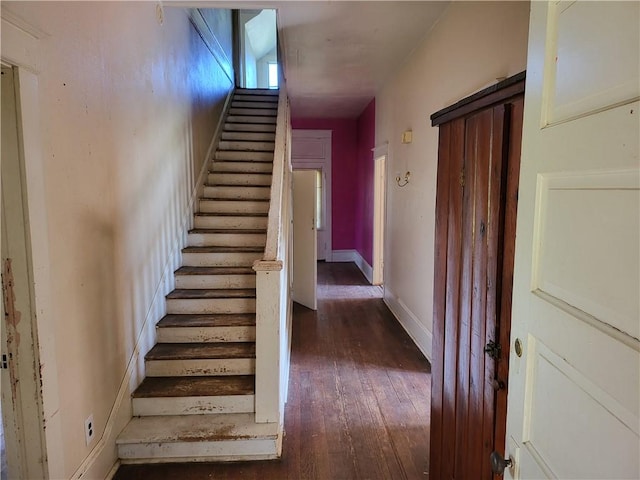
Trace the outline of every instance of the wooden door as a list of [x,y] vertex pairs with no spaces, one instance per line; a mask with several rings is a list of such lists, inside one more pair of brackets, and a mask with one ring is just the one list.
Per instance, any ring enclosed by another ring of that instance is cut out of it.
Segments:
[[317,172],[313,170],[293,170],[293,283],[292,296],[293,300],[313,310],[317,310],[317,258],[316,211],[316,188]]
[[640,2],[531,2],[527,89],[524,122],[514,284],[507,447],[501,454],[512,458],[514,465],[505,471],[505,478],[614,479],[640,479],[640,179],[639,158],[640,118]]
[[437,192],[433,362],[432,369],[432,419],[430,477],[440,479],[493,479],[489,458],[493,450],[503,448],[505,431],[511,287],[518,173],[523,105],[524,74],[520,74],[432,116],[433,125],[440,125],[439,156]]

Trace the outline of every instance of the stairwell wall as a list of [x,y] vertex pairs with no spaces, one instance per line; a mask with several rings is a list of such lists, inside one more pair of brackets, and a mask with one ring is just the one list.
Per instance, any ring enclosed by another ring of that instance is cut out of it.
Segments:
[[[144,374],[143,356],[154,343],[154,326],[165,311],[164,295],[171,289],[172,273],[177,266],[191,216],[193,194],[227,95],[233,87],[233,70],[209,49],[182,8],[163,8],[150,2],[3,2],[2,6],[24,25],[30,25],[45,33],[37,42],[38,107],[46,205],[49,286],[52,310],[45,317],[51,319],[56,351],[41,357],[49,478],[105,478],[116,461],[115,437],[131,416],[130,394]],[[94,418],[95,439],[85,446],[84,421],[92,413]],[[231,31],[231,16],[221,22]]]
[[[376,145],[381,146],[388,141],[387,182],[387,210],[385,230],[384,297],[386,303],[426,356],[431,359],[433,296],[436,171],[438,156],[438,128],[432,127],[429,118],[431,114],[501,79],[523,71],[526,67],[529,2],[452,2],[439,21],[410,55],[403,66],[388,82],[376,97]],[[405,171],[411,171],[410,183],[401,189],[394,180],[397,175],[404,176]],[[401,144],[402,131],[413,129],[413,143]]]

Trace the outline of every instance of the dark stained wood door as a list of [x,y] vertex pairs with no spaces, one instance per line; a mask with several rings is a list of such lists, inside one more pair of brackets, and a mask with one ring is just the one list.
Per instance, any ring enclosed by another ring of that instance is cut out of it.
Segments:
[[433,115],[433,125],[440,125],[436,218],[432,411],[430,477],[436,479],[494,479],[489,460],[492,451],[504,451],[512,274],[523,105],[524,74],[520,74]]

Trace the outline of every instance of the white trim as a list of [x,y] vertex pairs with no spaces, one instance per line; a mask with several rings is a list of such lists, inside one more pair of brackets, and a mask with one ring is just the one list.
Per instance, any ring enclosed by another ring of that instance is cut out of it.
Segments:
[[212,55],[219,65],[233,86],[235,84],[233,66],[232,60],[227,57],[226,53],[220,43],[215,34],[211,29],[199,9],[192,9],[187,12],[191,23]]
[[373,153],[373,158],[374,162],[377,158],[384,156],[388,156],[389,145],[388,142],[384,142],[384,143],[371,149]]
[[382,154],[374,159],[374,201],[373,224],[373,270],[371,283],[377,285],[383,285],[384,273],[383,269],[384,263],[385,236],[386,230],[385,226],[386,218],[386,186],[387,154]]
[[418,318],[406,305],[403,301],[399,298],[387,287],[384,288],[384,302],[395,317],[430,363],[432,360],[432,332],[428,330]]
[[357,250],[334,250],[332,253],[332,263],[355,263],[370,284],[372,283],[373,273],[373,269]]

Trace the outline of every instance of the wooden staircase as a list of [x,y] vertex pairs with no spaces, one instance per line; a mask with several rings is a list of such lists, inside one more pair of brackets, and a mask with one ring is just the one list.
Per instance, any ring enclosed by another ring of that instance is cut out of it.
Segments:
[[263,257],[266,239],[278,99],[277,90],[236,90],[206,182],[193,228],[188,235],[188,246],[182,251],[182,265],[175,273],[175,289],[166,297],[167,315],[157,323],[157,343],[145,357],[146,377],[133,394],[133,418],[121,433],[117,441],[119,455],[122,463],[140,463],[190,461],[219,461],[275,458],[278,454],[278,425],[273,423],[255,424],[255,361],[256,275],[251,267],[254,261]]

